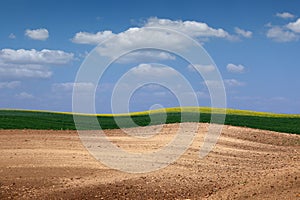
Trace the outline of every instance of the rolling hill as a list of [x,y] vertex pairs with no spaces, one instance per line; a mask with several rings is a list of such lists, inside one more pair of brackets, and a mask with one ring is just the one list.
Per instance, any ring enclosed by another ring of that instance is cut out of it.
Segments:
[[[217,116],[223,116],[226,114],[225,124],[229,125],[245,127],[289,133],[300,134],[300,115],[294,114],[280,114],[263,112],[259,112],[244,110],[226,109],[203,107],[185,107],[183,108],[178,107],[174,108],[170,108],[147,111],[119,114],[86,114],[63,112],[44,111],[34,110],[0,109],[0,129],[33,129],[74,130],[76,129],[73,117],[75,115],[84,119],[84,124],[81,124],[81,128],[86,129],[98,129],[101,127],[88,124],[89,118],[97,117],[102,129],[112,129],[128,127],[132,127],[133,126],[127,123],[130,118],[136,123],[134,126],[144,126],[165,123],[176,123],[183,122],[180,116],[185,115],[184,121],[209,123],[211,119],[211,114],[213,113]],[[118,125],[116,122],[116,117],[118,120]],[[165,119],[163,122],[162,120],[165,115]]]

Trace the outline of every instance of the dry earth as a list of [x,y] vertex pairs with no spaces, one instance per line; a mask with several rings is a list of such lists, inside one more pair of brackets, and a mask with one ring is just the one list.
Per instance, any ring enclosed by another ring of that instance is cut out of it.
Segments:
[[[190,148],[174,163],[163,169],[154,172],[141,174],[131,174],[111,169],[96,161],[82,145],[76,131],[26,130],[0,130],[0,199],[273,199],[300,199],[300,135],[294,135],[239,127],[225,126],[217,144],[211,153],[203,159],[199,158],[199,147],[207,130],[208,124],[199,124],[198,134]],[[105,132],[112,141],[121,147],[129,151],[152,150],[158,149],[171,139],[178,128],[178,124],[169,124],[164,126],[160,134],[156,135],[148,140],[133,139],[128,137],[119,130],[109,130]],[[134,132],[144,131],[142,129],[135,128],[127,130]]]

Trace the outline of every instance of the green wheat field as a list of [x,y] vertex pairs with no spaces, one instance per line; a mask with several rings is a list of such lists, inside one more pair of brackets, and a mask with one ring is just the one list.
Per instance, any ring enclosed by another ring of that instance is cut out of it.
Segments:
[[[86,114],[63,112],[44,111],[34,110],[23,110],[1,109],[0,112],[0,129],[33,129],[74,130],[76,129],[73,117],[73,115],[83,119],[80,125],[80,129],[113,129],[131,127],[128,122],[128,119],[132,119],[135,123],[135,126],[145,126],[165,123],[198,122],[209,123],[211,119],[211,115],[214,114],[221,117],[226,115],[225,124],[229,125],[276,131],[296,134],[300,134],[300,115],[296,114],[281,114],[262,112],[249,111],[245,110],[225,109],[202,107],[177,107],[175,108],[170,108],[147,111],[122,114]],[[95,126],[89,123],[89,119],[96,117],[100,125]],[[180,118],[184,113],[184,121]],[[118,117],[118,124],[114,121]],[[165,116],[164,122],[162,120],[163,116]]]

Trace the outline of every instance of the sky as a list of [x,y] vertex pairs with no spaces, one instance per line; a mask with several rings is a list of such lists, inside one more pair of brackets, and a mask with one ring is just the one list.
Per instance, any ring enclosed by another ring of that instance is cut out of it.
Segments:
[[[154,83],[138,87],[126,101],[118,93],[115,104],[127,106],[130,111],[139,111],[163,107],[172,107],[181,105],[175,94],[179,93],[189,99],[188,90],[180,89],[180,76],[184,76],[189,82],[200,106],[211,106],[211,97],[208,88],[211,81],[198,74],[197,70],[207,73],[219,72],[225,87],[227,108],[231,108],[282,113],[300,113],[300,0],[255,1],[251,0],[206,1],[188,0],[190,1],[163,0],[139,1],[135,0],[87,1],[70,1],[2,0],[0,6],[0,108],[29,109],[41,110],[72,111],[72,90],[76,87],[82,96],[89,96],[95,89],[95,105],[97,113],[112,113],[112,95],[115,87],[119,86],[124,93],[137,82],[152,79]],[[211,59],[210,63],[191,63],[173,52],[154,49],[145,49],[129,53],[114,61],[101,77],[96,85],[88,80],[84,82],[76,82],[76,75],[93,50],[99,48],[103,57],[112,58],[125,49],[149,44],[174,49],[188,49],[192,47],[179,38],[166,34],[148,31],[147,27],[157,27],[177,31],[201,44]],[[174,89],[158,84],[162,80],[178,87]],[[96,47],[103,42],[107,42],[105,47]]]

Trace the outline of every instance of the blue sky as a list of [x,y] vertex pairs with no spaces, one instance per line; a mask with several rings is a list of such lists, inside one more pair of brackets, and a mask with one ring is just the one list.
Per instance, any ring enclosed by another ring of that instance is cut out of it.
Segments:
[[[12,108],[72,111],[72,90],[78,69],[88,54],[99,43],[114,36],[120,39],[128,35],[131,28],[137,27],[139,31],[146,27],[151,25],[169,28],[173,28],[186,34],[202,44],[215,63],[223,78],[226,90],[227,100],[227,106],[232,108],[285,113],[300,113],[300,53],[300,1],[167,1],[59,1],[5,0],[0,2],[0,108]],[[142,70],[149,69],[148,74],[155,73],[169,73],[168,69],[160,66],[154,66],[150,63],[159,63],[170,66],[186,76],[191,82],[201,106],[210,106],[209,94],[202,78],[194,74],[188,63],[177,56],[166,52],[150,51],[129,56],[126,61],[115,62],[100,81],[96,94],[96,102],[97,112],[105,113],[110,112],[110,98],[114,84],[125,73],[131,69]],[[167,107],[178,106],[178,101],[167,88],[148,86],[139,89],[132,95],[129,105],[130,111],[146,110],[157,104]],[[83,95],[92,87],[88,82],[76,85],[82,89]],[[202,66],[202,70],[211,70],[210,66]],[[158,42],[162,38],[157,38],[154,42]],[[162,72],[157,68],[167,69]]]

